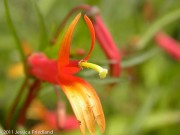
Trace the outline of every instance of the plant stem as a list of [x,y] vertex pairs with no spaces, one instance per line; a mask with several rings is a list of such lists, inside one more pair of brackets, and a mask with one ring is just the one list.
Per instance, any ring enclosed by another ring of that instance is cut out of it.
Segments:
[[29,82],[29,78],[28,80],[27,76],[21,86],[17,96],[16,96],[15,100],[12,105],[12,107],[10,109],[9,113],[7,114],[6,123],[6,128],[8,129],[12,126],[10,125],[13,118],[13,114],[15,111],[17,105],[20,99],[22,94]]
[[26,112],[29,106],[32,101],[36,96],[38,92],[39,88],[40,90],[41,81],[36,79],[29,88],[29,89],[26,99],[25,97],[25,101],[22,107],[22,109],[21,109],[17,119],[16,124],[18,123],[24,125],[25,120]]

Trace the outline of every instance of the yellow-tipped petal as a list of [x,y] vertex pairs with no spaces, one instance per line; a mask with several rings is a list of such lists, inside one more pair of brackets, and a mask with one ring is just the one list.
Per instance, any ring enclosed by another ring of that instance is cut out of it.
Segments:
[[92,135],[94,135],[96,127],[95,129],[95,122],[93,112],[91,108],[91,106],[92,106],[88,100],[87,95],[86,96],[82,88],[79,88],[78,84],[77,86],[74,86],[80,89],[77,91],[76,91],[78,96],[76,97],[79,99],[79,103],[82,109],[83,114],[85,122],[86,125],[88,129],[91,134]]
[[70,88],[72,87],[65,86],[63,85],[61,86],[69,101],[72,107],[78,121],[79,121],[81,133],[84,135],[85,135],[85,124],[84,115],[81,107],[79,103],[79,101],[77,97],[77,94],[74,92],[75,91]]
[[85,134],[85,126],[86,126],[91,134],[92,135],[95,133],[95,122],[93,112],[91,109],[89,102],[86,96],[80,87],[79,89],[76,84],[72,84],[71,86],[62,86],[63,90],[67,96],[70,102],[74,112],[77,118],[80,123],[80,128],[83,135]]
[[[105,131],[105,119],[104,114],[100,100],[96,92],[91,85],[83,80],[82,79],[83,83],[83,86],[86,86],[82,88],[84,88],[84,92],[85,90],[87,97],[88,95],[89,103],[90,101],[92,105],[93,103],[92,109],[95,119],[95,120],[100,128],[102,133]],[[78,84],[81,85],[82,85],[82,83]]]
[[105,126],[105,120],[104,115],[100,101],[95,91],[88,83],[81,79],[77,77],[74,77],[75,81],[65,85],[61,84],[60,85],[68,98],[70,102],[74,112],[77,118],[81,123],[80,128],[83,135],[84,135],[85,131],[84,127],[86,126],[91,134],[92,135],[96,134],[95,133],[95,121],[97,122],[102,132],[104,132]]

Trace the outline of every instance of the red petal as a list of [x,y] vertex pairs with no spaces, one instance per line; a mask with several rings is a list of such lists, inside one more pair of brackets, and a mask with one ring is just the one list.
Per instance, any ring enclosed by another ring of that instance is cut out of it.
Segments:
[[[57,62],[58,61],[49,59],[42,53],[34,53],[28,57],[28,59],[29,73],[39,79],[43,81],[50,82],[48,83],[58,84],[58,73]],[[68,65],[61,70],[62,72],[62,73],[71,75],[76,73],[80,71],[81,70],[78,66],[78,61],[70,61]]]
[[79,61],[77,60],[72,60],[74,61],[70,61],[70,63],[66,66],[66,70],[68,70],[70,74],[74,74],[80,71],[81,69],[79,66]]
[[57,67],[57,61],[48,59],[43,53],[35,53],[28,57],[28,59],[29,73],[39,79],[45,81],[55,84],[59,83],[58,82]]
[[[58,73],[57,62],[58,61],[49,59],[42,53],[34,53],[28,57],[28,59],[29,73],[39,79],[43,81],[50,82],[48,83],[58,84],[59,82]],[[70,61],[68,65],[65,67],[61,69],[61,71],[62,73],[71,75],[76,73],[80,71],[82,69],[78,67],[78,61]]]

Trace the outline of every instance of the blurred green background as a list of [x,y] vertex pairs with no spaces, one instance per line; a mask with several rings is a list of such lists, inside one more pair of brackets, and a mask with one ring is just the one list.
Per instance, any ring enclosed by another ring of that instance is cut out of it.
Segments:
[[[174,59],[156,45],[150,32],[156,26],[156,30],[161,30],[167,33],[177,40],[180,40],[180,19],[171,20],[167,24],[163,22],[156,24],[162,18],[172,13],[180,8],[180,0],[89,0],[73,0],[75,1],[66,0],[8,0],[8,3],[11,17],[19,38],[23,43],[28,44],[30,48],[36,52],[40,44],[47,44],[45,51],[49,57],[57,58],[57,48],[48,47],[47,41],[50,41],[56,29],[65,16],[74,7],[83,4],[97,5],[100,10],[101,15],[114,40],[121,51],[125,54],[121,62],[122,68],[122,72],[120,78],[113,78],[109,76],[105,80],[100,80],[94,71],[86,70],[78,74],[91,83],[100,96],[106,119],[107,126],[104,135],[180,135],[180,63]],[[19,68],[15,69],[14,65],[21,61],[19,52],[6,20],[5,8],[2,0],[0,2],[0,92],[0,127],[4,128],[5,118],[18,92],[24,78],[20,73]],[[90,39],[88,30],[82,19],[75,30],[72,46],[72,51],[79,47],[88,50],[90,43]],[[56,109],[56,96],[51,84],[44,83],[38,95],[38,99],[48,108],[52,110]],[[108,61],[97,42],[90,61],[95,62],[105,67],[108,67]],[[71,135],[80,135],[80,130],[61,132],[56,134]],[[72,114],[71,106],[62,92],[60,92],[66,103],[68,113]],[[136,39],[143,42],[141,47],[138,50],[138,43],[136,46]],[[39,10],[43,18],[40,17],[35,7],[35,2]],[[113,82],[117,83],[113,88],[108,85]],[[67,24],[74,18],[72,16]],[[96,134],[101,134],[98,130]],[[42,27],[44,22],[45,29]],[[30,128],[26,125],[25,129]],[[23,99],[18,102],[23,102]],[[41,19],[43,19],[43,24]]]

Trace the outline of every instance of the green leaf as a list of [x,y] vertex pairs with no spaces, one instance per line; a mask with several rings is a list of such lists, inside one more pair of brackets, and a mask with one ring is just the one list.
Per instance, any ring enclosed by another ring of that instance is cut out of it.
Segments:
[[21,42],[18,36],[14,26],[12,20],[10,16],[9,9],[8,5],[7,0],[4,0],[5,13],[7,21],[7,23],[14,39],[16,43],[16,47],[18,50],[20,54],[21,60],[21,61],[25,62],[25,56],[23,50],[21,46]]
[[158,20],[148,28],[148,30],[143,35],[137,44],[138,49],[143,49],[153,37],[155,34],[156,33],[162,29],[162,28],[171,23],[175,21],[180,18],[180,9],[176,9],[176,10],[166,15]]
[[39,8],[36,3],[36,2],[33,1],[35,0],[32,0],[33,3],[39,20],[39,23],[41,31],[40,41],[39,50],[44,50],[48,45],[49,47],[49,44],[47,32],[45,24],[44,19],[42,15],[40,10],[39,9]]
[[159,52],[157,48],[154,48],[150,49],[147,51],[132,57],[122,61],[121,64],[123,68],[125,68],[135,66],[144,62],[151,58],[156,54]]

